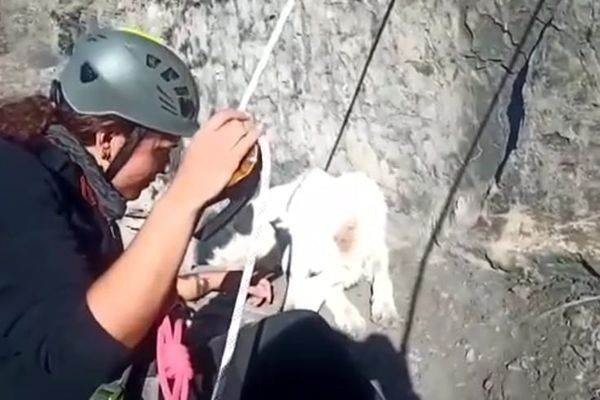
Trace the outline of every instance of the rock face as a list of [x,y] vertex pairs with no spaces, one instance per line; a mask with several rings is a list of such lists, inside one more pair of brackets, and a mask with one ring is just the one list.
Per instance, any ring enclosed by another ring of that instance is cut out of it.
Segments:
[[[354,348],[371,351],[364,361],[372,376],[380,379],[389,398],[399,398],[410,386],[425,399],[587,399],[600,397],[600,382],[597,378],[598,304],[592,301],[572,306],[569,302],[599,293],[599,265],[600,143],[595,131],[600,128],[600,3],[590,0],[496,0],[427,0],[398,2],[393,9],[345,131],[332,159],[331,172],[361,169],[377,180],[385,192],[390,207],[389,234],[398,307],[405,315],[400,332],[385,332],[388,339],[376,335]],[[237,105],[285,1],[230,0],[182,1],[168,0],[134,1],[104,0],[100,2],[49,0],[29,4],[16,0],[4,0],[0,5],[0,94],[15,94],[43,88],[69,50],[72,38],[94,24],[135,24],[169,42],[193,67],[201,92],[201,120],[223,106]],[[274,153],[273,184],[287,182],[309,166],[324,166],[334,146],[340,126],[389,2],[381,0],[311,2],[298,0],[249,108],[264,125]],[[158,185],[133,207],[148,207]],[[393,363],[370,350],[397,354]],[[407,381],[397,384],[399,374],[406,374]],[[566,303],[567,307],[545,312]]]

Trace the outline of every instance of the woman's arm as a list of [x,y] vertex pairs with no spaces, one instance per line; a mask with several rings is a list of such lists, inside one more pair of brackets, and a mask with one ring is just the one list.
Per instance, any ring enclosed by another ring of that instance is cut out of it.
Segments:
[[165,311],[169,301],[174,299],[173,283],[192,233],[196,217],[195,210],[182,208],[174,197],[166,195],[156,203],[151,213],[138,234],[133,240],[124,253],[91,287],[87,293],[87,301],[92,313],[101,325],[116,339],[131,348],[138,344],[158,316],[161,311]]
[[174,287],[175,279],[193,230],[199,210],[223,189],[245,156],[258,139],[259,133],[254,129],[248,131],[242,124],[249,118],[238,111],[231,110],[217,114],[196,134],[170,187],[162,198],[158,201],[138,234],[123,254],[91,287],[87,293],[87,302],[93,315],[109,334],[128,347],[135,347],[142,339],[175,294]]
[[[206,272],[182,276],[177,279],[176,288],[177,293],[184,301],[195,301],[209,293],[214,291],[219,292],[232,292],[238,289],[241,278],[241,271],[230,271],[218,272]],[[253,280],[253,284],[249,289],[248,293],[251,304],[259,305],[265,302],[271,303],[273,295],[270,281],[263,276],[257,275]]]
[[178,277],[176,284],[176,290],[178,295],[185,301],[194,301],[213,291],[223,291],[223,283],[230,272],[206,272],[204,273],[192,274]]

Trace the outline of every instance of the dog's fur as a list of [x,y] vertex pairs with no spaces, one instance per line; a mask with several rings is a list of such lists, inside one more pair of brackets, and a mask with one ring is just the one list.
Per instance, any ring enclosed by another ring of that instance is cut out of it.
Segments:
[[[259,220],[251,217],[253,204],[249,204],[235,219],[225,234],[206,243],[197,244],[197,253],[208,252],[203,261],[213,267],[237,271],[242,268],[251,250],[264,260],[277,244],[276,231],[281,230],[287,231],[292,243],[283,254],[278,254],[276,264],[282,264],[282,258],[288,258],[289,263],[287,296],[283,305],[284,310],[305,309],[318,311],[324,303],[332,314],[336,325],[344,332],[354,337],[360,337],[366,333],[366,322],[358,310],[346,296],[345,290],[355,285],[362,277],[371,284],[371,319],[380,325],[391,326],[395,324],[397,316],[389,270],[388,250],[385,239],[387,212],[384,196],[375,182],[360,172],[345,173],[337,178],[319,169],[312,169],[289,183],[271,188],[256,201],[264,201],[265,212]],[[250,222],[250,227],[243,228],[243,221]],[[253,238],[249,235],[251,231],[259,234]]]

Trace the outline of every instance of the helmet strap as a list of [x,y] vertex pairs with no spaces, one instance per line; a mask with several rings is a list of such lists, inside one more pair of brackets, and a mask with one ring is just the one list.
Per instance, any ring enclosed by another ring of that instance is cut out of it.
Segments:
[[119,151],[105,173],[105,175],[108,181],[112,181],[112,180],[123,166],[127,163],[141,139],[144,132],[144,128],[139,127],[135,127],[131,133],[128,137],[123,147]]
[[[127,139],[124,145],[117,154],[105,173],[106,178],[110,182],[130,158],[141,139],[144,132],[144,129],[140,127],[135,127],[127,138]],[[49,96],[50,100],[58,106],[64,104],[62,93],[61,85],[58,80],[52,80]]]
[[59,81],[57,80],[52,80],[49,95],[49,99],[57,106],[62,104],[63,103],[63,99],[61,85]]

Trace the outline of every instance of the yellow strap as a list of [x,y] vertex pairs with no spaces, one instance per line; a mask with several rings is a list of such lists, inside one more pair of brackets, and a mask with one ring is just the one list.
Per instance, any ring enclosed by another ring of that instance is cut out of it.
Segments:
[[126,32],[137,35],[144,38],[154,42],[160,45],[164,45],[163,44],[160,39],[154,36],[144,32],[136,28],[130,27],[125,27],[127,28],[122,28],[120,29],[121,31]]

